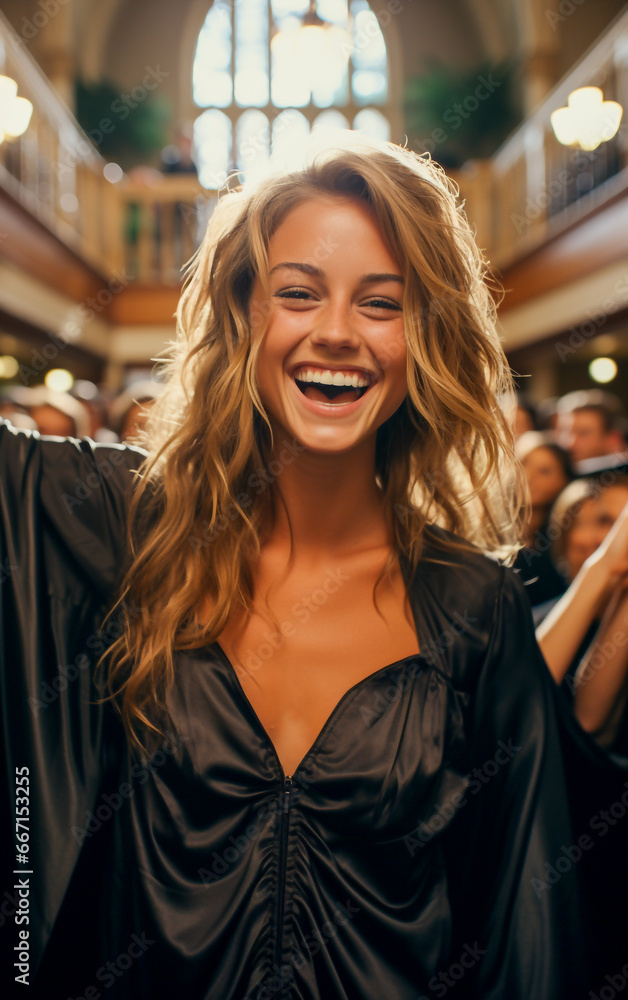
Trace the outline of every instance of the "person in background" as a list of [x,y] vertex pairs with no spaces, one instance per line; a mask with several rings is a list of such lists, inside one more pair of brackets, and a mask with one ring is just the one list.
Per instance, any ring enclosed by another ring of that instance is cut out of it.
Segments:
[[516,397],[516,405],[512,422],[514,436],[516,442],[524,433],[537,430],[538,426],[536,410],[534,405],[523,393],[517,392]]
[[550,431],[555,431],[557,422],[557,411],[558,397],[548,397],[534,404],[538,423],[537,425],[539,430]]
[[[628,663],[628,477],[622,477],[608,487],[598,480],[574,480],[563,492],[552,509],[548,534],[555,539],[553,556],[571,578],[571,584],[563,597],[545,603],[546,616],[536,629],[536,638],[573,726],[590,741],[595,751],[604,754],[613,765],[624,772],[628,763],[628,720],[627,705]],[[604,809],[591,809],[587,801],[598,779],[581,760],[567,770],[579,790],[573,801],[575,828],[584,833],[595,832],[589,847],[596,845],[598,836],[604,836],[603,849],[581,851],[577,864],[586,888],[586,910],[599,915],[614,911],[613,943],[609,944],[609,931],[594,923],[591,928],[589,946],[598,958],[596,980],[603,983],[608,970],[625,961],[628,926],[625,909],[614,908],[608,873],[614,871],[618,884],[625,885],[628,874],[625,825],[613,818],[608,824],[601,818],[608,815],[627,790],[624,776],[618,780],[616,789],[602,788],[599,801]],[[618,512],[619,516],[609,528],[609,523]],[[591,990],[587,997],[600,995]]]
[[80,437],[88,434],[90,428],[89,415],[82,403],[67,392],[57,392],[44,385],[31,387],[17,386],[12,389],[12,397],[19,404],[25,408],[41,434],[47,435]]
[[[602,612],[598,607],[599,627],[596,638],[578,664],[573,683],[574,711],[577,719],[601,746],[623,756],[628,757],[628,716],[626,709],[628,698],[628,578],[621,575],[612,594],[603,604]],[[598,529],[609,539],[609,548],[620,551],[625,537],[622,527],[628,503],[628,476],[622,476],[604,490],[596,501],[596,517]],[[610,545],[616,535],[619,540]]]
[[563,593],[566,586],[564,577],[556,568],[552,559],[547,538],[548,519],[552,505],[561,492],[573,478],[573,470],[569,454],[556,443],[552,435],[535,431],[528,431],[518,439],[515,452],[525,471],[529,490],[530,508],[525,547],[519,551],[514,566],[520,570],[531,605],[536,606]]
[[552,676],[573,695],[574,712],[581,725],[606,749],[614,749],[621,732],[623,756],[628,754],[628,726],[625,719],[628,647],[628,477],[623,476],[607,487],[593,481],[576,480],[564,493],[553,509],[550,525],[564,525],[565,529],[554,549],[556,558],[570,579],[570,585],[561,598],[546,605],[546,615],[537,625],[536,636]]
[[[575,584],[576,578],[586,588],[586,577],[578,578],[585,564],[601,546],[628,499],[628,477],[622,475],[607,487],[593,478],[573,480],[561,493],[552,508],[547,526],[545,544],[549,549],[553,565],[565,581],[562,593],[533,607],[532,612],[537,630],[553,610],[562,595]],[[595,630],[588,631],[600,617],[604,606],[603,602],[595,607],[596,612],[585,629],[582,647],[575,646],[581,656],[588,647]],[[561,680],[568,665],[561,667],[558,662],[552,671],[557,679]]]
[[[596,508],[596,502],[602,488],[592,479],[576,479],[565,488],[557,499],[551,510],[547,533],[553,563],[566,581],[565,590],[574,579],[586,560],[592,555],[605,538],[599,524]],[[536,608],[534,614],[538,625],[556,602],[555,598],[551,605]]]
[[145,425],[148,415],[148,409],[163,391],[163,384],[152,379],[148,379],[135,382],[124,390],[114,401],[110,408],[109,417],[112,428],[118,433],[120,441],[131,441]]
[[[570,453],[574,463],[581,463],[596,459],[613,459],[603,463],[604,466],[628,461],[628,453],[626,449],[625,420],[621,403],[615,395],[599,390],[584,390],[567,394],[557,402],[557,441]],[[594,471],[593,467],[578,467],[575,471],[586,474]]]
[[[176,265],[173,276],[177,281],[180,277],[180,268],[200,243],[203,233],[198,230],[198,219],[196,205],[192,206],[188,201],[177,201],[174,207],[173,230],[171,236],[163,229],[163,218],[158,215],[159,238],[171,240]],[[185,174],[197,177],[198,173],[195,158],[193,135],[193,123],[189,121],[179,125],[176,135],[175,143],[164,147],[161,153],[161,172],[167,175],[180,175]]]
[[185,122],[178,127],[175,144],[168,145],[161,151],[161,172],[168,174],[179,174],[183,173],[197,175],[197,168],[194,157],[193,134],[193,122]]
[[615,591],[604,612],[596,638],[580,661],[571,684],[574,700],[574,713],[580,724],[596,741],[601,747],[624,758],[628,758],[628,714],[626,710],[628,702],[628,578],[623,576],[618,581]]

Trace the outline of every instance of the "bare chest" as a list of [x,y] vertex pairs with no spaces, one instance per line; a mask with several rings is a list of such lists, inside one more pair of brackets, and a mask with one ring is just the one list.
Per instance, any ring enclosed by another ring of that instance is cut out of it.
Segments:
[[[236,673],[242,689],[274,747],[285,774],[291,774],[309,750],[340,700],[354,685],[382,668],[419,652],[416,630],[406,598],[405,584],[399,571],[392,582],[377,587],[379,616],[373,602],[373,587],[377,574],[348,572],[341,566],[331,565],[316,575],[295,572],[278,585],[261,589],[255,603],[256,610],[243,629],[241,623],[233,621],[221,633],[218,642]],[[265,618],[264,592],[275,622]]]

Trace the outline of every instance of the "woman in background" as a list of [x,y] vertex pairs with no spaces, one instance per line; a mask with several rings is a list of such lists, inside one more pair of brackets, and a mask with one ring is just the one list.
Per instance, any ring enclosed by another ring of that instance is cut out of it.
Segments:
[[525,542],[514,563],[514,568],[520,570],[532,608],[565,592],[566,581],[556,568],[550,553],[550,543],[547,532],[550,511],[555,500],[572,479],[574,474],[569,454],[556,443],[551,433],[529,431],[520,436],[516,443],[515,454],[522,464],[528,485],[530,506],[526,522]]
[[594,736],[600,745],[628,757],[626,737],[626,700],[628,689],[628,600],[626,589],[628,578],[628,476],[618,476],[607,486],[593,480],[576,480],[559,497],[552,512],[549,525],[556,528],[553,552],[557,563],[562,566],[570,585],[561,598],[534,610],[538,617],[537,638],[549,668],[557,683],[562,683],[573,696],[574,712],[581,725]]

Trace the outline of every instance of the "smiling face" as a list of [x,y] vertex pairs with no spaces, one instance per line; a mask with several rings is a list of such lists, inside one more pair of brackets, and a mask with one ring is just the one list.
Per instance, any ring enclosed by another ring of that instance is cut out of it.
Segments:
[[572,524],[568,531],[565,548],[565,560],[568,567],[569,579],[573,580],[585,562],[595,551],[603,540],[605,533],[601,530],[596,511],[596,500],[588,497],[578,508],[574,514]]
[[269,248],[269,301],[256,277],[251,293],[250,310],[253,340],[267,312],[270,320],[258,356],[257,374],[260,396],[275,432],[282,430],[313,451],[343,453],[370,437],[399,407],[407,394],[406,349],[402,306],[403,280],[401,268],[385,244],[369,207],[356,199],[331,195],[313,197],[291,210],[271,238]]
[[568,480],[562,464],[556,454],[549,448],[541,446],[532,449],[521,461],[525,470],[530,490],[531,507],[536,508],[546,508],[550,506],[567,484]]

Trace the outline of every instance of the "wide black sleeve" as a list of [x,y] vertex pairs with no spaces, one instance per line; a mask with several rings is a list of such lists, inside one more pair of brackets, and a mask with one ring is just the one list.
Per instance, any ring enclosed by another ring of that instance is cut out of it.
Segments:
[[[1,771],[2,799],[1,820],[4,895],[0,918],[3,981],[14,981],[13,957],[19,929],[27,930],[32,984],[84,846],[92,841],[80,835],[96,805],[106,770],[114,765],[107,736],[112,716],[111,709],[95,703],[102,693],[95,685],[93,670],[108,637],[99,629],[119,583],[124,554],[128,505],[136,473],[146,455],[142,449],[81,439],[46,436],[0,421],[0,708],[2,715]],[[28,903],[28,921],[15,923],[23,900]],[[28,846],[27,865],[19,861],[19,842]],[[28,881],[27,892],[19,892],[19,877]],[[17,779],[21,777],[18,813]]]
[[[126,513],[135,475],[147,453],[143,449],[124,444],[97,443],[87,437],[79,438],[41,435],[37,432],[13,427],[8,421],[0,419],[0,499],[3,537],[7,547],[3,577],[7,577],[19,571],[23,576],[25,558],[36,556],[32,546],[43,541],[42,557],[46,558],[49,584],[63,592],[74,583],[77,574],[81,585],[86,581],[108,600],[118,581],[126,528]],[[69,583],[65,564],[62,579],[50,579],[58,562],[54,557],[62,553],[73,572]],[[37,538],[34,534],[39,527],[41,531]]]
[[448,859],[454,933],[452,957],[466,956],[464,975],[455,994],[479,1000],[584,1000],[583,988],[588,976],[584,897],[577,862],[585,849],[578,842],[569,799],[555,686],[536,642],[529,603],[516,572],[502,566],[488,647],[471,696],[468,718],[468,787],[458,818],[449,832]]

